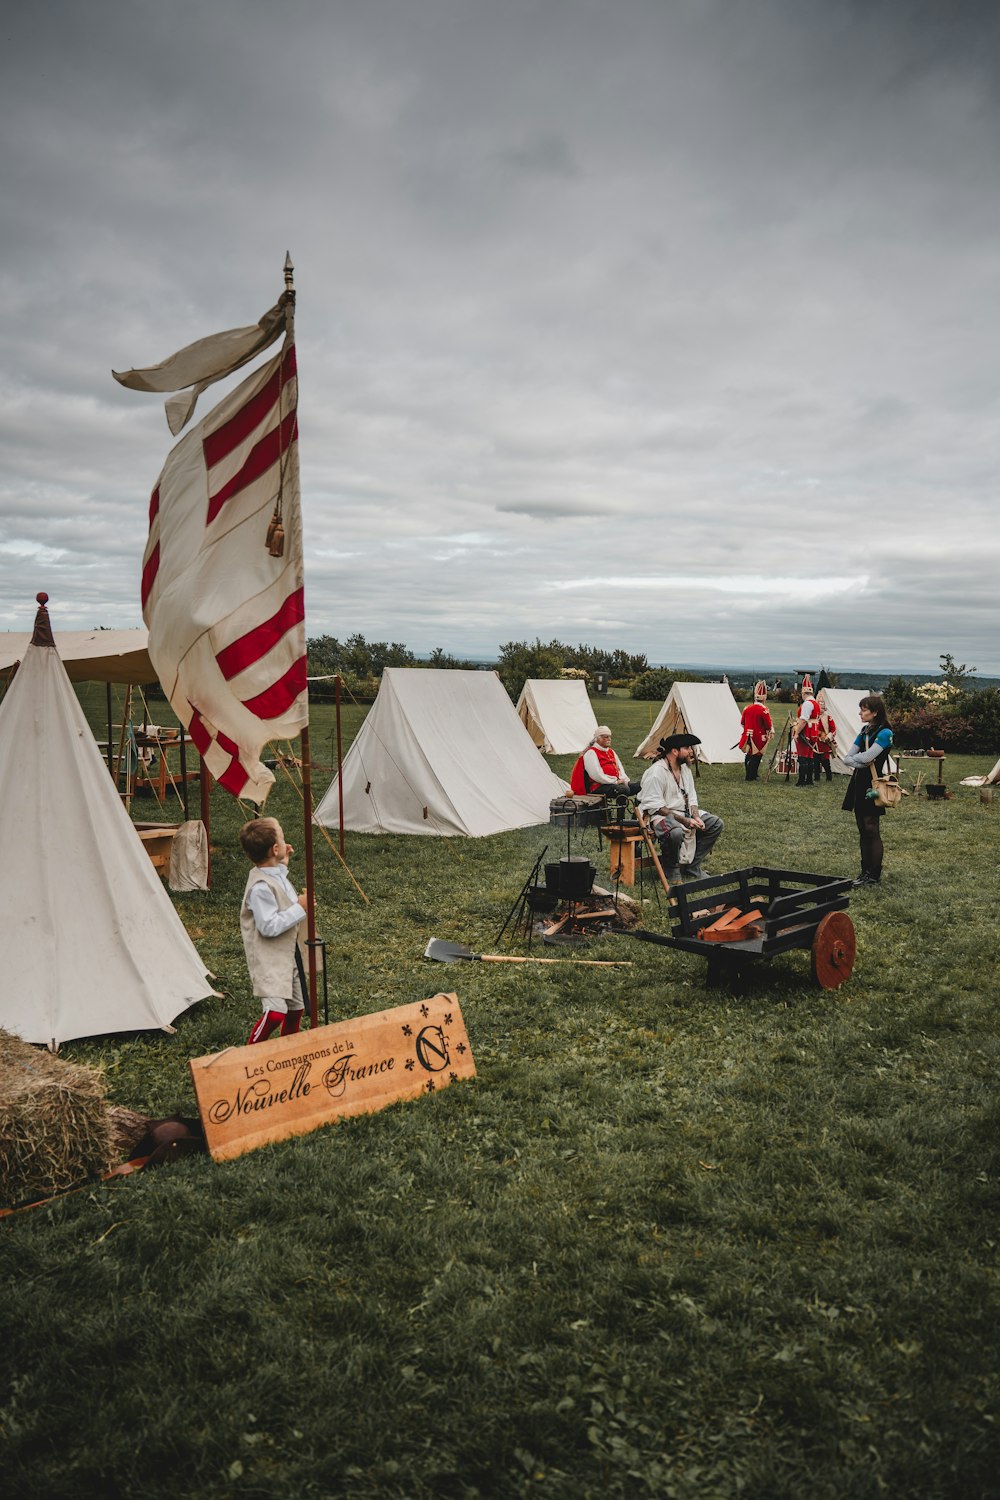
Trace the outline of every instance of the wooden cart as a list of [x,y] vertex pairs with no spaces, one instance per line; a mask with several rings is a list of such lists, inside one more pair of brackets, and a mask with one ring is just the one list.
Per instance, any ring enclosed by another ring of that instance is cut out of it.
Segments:
[[[794,948],[810,949],[814,978],[823,989],[836,989],[851,975],[856,951],[855,927],[847,913],[851,883],[850,879],[761,867],[753,867],[672,887],[676,920],[669,935],[634,928],[627,936],[701,955],[708,959],[708,982],[741,988],[750,964]],[[745,913],[755,909],[759,914],[749,937],[721,943],[699,935],[717,921],[719,913],[736,907]]]

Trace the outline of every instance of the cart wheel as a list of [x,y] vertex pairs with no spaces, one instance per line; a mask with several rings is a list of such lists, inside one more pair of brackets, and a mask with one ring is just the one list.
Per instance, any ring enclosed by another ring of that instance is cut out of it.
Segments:
[[819,986],[825,990],[831,990],[840,986],[851,975],[856,954],[856,935],[852,919],[843,911],[835,911],[827,914],[817,926],[812,945],[813,972]]

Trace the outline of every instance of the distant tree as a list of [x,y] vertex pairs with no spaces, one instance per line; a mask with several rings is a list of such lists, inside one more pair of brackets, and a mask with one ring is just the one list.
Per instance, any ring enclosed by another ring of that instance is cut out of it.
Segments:
[[704,680],[700,675],[688,671],[664,668],[647,670],[635,678],[631,685],[630,694],[635,699],[662,701],[667,697],[674,683],[678,681],[687,682],[699,682]]
[[429,659],[429,665],[437,669],[456,670],[477,670],[481,664],[470,660],[459,658],[450,653],[445,652],[443,648],[439,646],[432,649]]
[[918,706],[920,700],[915,685],[907,679],[898,675],[889,678],[882,687],[881,695],[890,714],[909,711]]
[[958,665],[951,653],[941,653],[940,658],[940,670],[944,680],[949,686],[963,687],[968,685],[966,679],[974,677],[978,669],[974,666],[969,667],[965,664]]
[[543,644],[537,637],[534,645],[524,641],[509,641],[501,645],[497,668],[501,680],[511,699],[516,702],[526,679],[548,678],[555,679],[560,677],[564,663],[562,652],[558,648],[558,643]]
[[307,641],[307,650],[308,670],[311,675],[322,675],[328,673],[335,673],[342,665],[343,648],[338,639],[327,634]]

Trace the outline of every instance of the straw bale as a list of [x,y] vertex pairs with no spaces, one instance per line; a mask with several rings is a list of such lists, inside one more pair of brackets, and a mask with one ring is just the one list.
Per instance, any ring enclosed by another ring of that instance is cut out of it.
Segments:
[[61,1191],[108,1169],[114,1159],[114,1133],[105,1097],[104,1077],[100,1069],[68,1063],[0,1029],[0,1204],[11,1206],[19,1202]]

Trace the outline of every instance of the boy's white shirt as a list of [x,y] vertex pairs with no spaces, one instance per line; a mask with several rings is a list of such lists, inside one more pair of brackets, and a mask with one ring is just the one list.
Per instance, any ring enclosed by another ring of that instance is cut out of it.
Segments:
[[[247,902],[258,930],[263,937],[276,937],[306,918],[306,912],[298,902],[298,894],[289,879],[286,865],[256,867],[266,876],[265,880],[254,882],[247,896]],[[284,910],[280,909],[271,884],[272,880],[279,884],[292,904]]]

